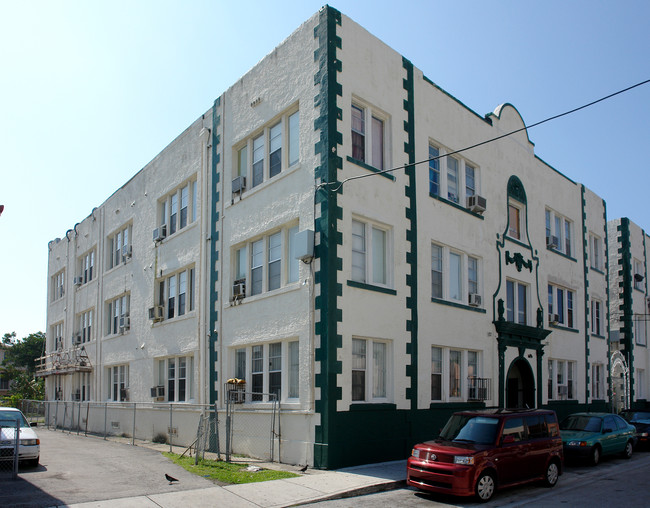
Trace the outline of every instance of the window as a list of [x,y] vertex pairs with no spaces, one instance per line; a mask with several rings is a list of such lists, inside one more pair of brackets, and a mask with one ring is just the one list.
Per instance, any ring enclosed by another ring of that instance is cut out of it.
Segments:
[[55,350],[59,350],[63,349],[64,344],[63,339],[63,321],[52,326],[53,335],[54,339],[54,346]]
[[82,343],[90,342],[92,339],[93,310],[88,310],[88,311],[81,313],[79,317],[79,327],[81,339]]
[[368,222],[352,219],[352,258],[351,279],[356,282],[373,284],[383,286],[390,286],[389,275],[389,231],[384,227]]
[[235,277],[232,282],[239,284],[245,284],[245,296],[253,296],[278,289],[287,284],[297,282],[299,277],[299,260],[295,258],[295,236],[298,231],[298,226],[284,229],[249,242],[235,249],[233,255],[233,273]]
[[167,225],[167,236],[172,235],[178,231],[183,229],[189,224],[196,220],[196,181],[190,181],[183,184],[159,201],[159,223]]
[[592,371],[591,380],[592,384],[591,391],[592,399],[596,399],[603,400],[606,396],[604,387],[605,371],[605,366],[602,364],[592,364]]
[[[366,107],[359,105],[351,104],[351,130],[352,152],[352,159],[372,166],[377,169],[382,170],[385,166],[385,123],[384,116]],[[368,137],[366,125],[370,124],[370,134]]]
[[299,159],[299,112],[295,111],[290,114],[283,114],[278,121],[277,119],[235,148],[234,158],[236,165],[233,169],[233,176],[250,176],[250,187],[255,187],[267,180],[276,176],[286,169],[298,163]]
[[130,320],[129,316],[130,302],[130,296],[128,293],[107,302],[107,335],[122,333],[130,329]]
[[549,324],[557,324],[573,328],[575,327],[574,312],[575,292],[567,289],[562,288],[549,284],[548,287],[548,300]]
[[468,290],[470,295],[475,294],[479,294],[478,271],[478,259],[470,256],[468,256]]
[[115,401],[128,401],[128,365],[118,365],[108,368],[108,400]]
[[488,396],[487,383],[476,382],[480,377],[480,351],[444,348],[439,346],[432,346],[431,353],[431,401],[448,401],[453,399],[486,400]]
[[442,356],[442,348],[433,346],[432,351],[431,383],[431,400],[442,400],[442,375],[443,371]]
[[573,226],[573,222],[566,218],[546,208],[545,213],[545,221],[546,241],[547,247],[556,251],[560,252],[569,256],[573,255],[572,242]]
[[432,244],[432,298],[443,299],[443,249],[440,245]]
[[[603,271],[603,243],[601,238],[593,234],[589,234],[589,245],[590,251],[591,267],[596,270]],[[547,235],[548,238],[548,232]]]
[[52,278],[52,289],[53,287],[52,301],[56,300],[63,297],[65,293],[65,271],[63,270],[55,274]]
[[509,204],[508,207],[509,218],[508,227],[508,236],[517,239],[521,239],[521,209],[513,204]]
[[572,361],[548,359],[548,390],[547,394],[549,399],[564,400],[575,399],[577,395],[577,390],[575,384],[576,362]]
[[[299,375],[300,366],[299,361],[299,344],[297,340],[285,342],[276,342],[265,344],[259,344],[243,348],[234,349],[234,377],[247,381],[247,390],[252,392],[247,402],[267,402],[274,399],[267,394],[273,394],[277,396],[277,400],[298,399],[300,386]],[[250,372],[246,369],[250,363]]]
[[194,286],[195,280],[195,268],[189,268],[168,276],[158,281],[158,305],[163,306],[166,319],[171,319],[177,316],[182,316],[194,310],[194,296],[195,290]]
[[634,316],[634,335],[636,344],[644,346],[647,344],[646,333],[646,314],[638,314]]
[[[431,196],[442,197],[451,202],[465,206],[466,198],[475,195],[479,193],[479,172],[475,165],[455,156],[445,156],[445,153],[451,152],[433,144],[429,144],[429,191]],[[443,168],[446,167],[446,176],[441,179],[440,166],[440,161],[443,161]]]
[[603,312],[602,314],[603,307],[602,302],[593,298],[591,301],[591,330],[593,334],[600,336],[604,336],[603,319]]
[[636,399],[639,400],[646,399],[646,393],[645,369],[635,369],[636,375],[636,381],[637,379],[635,391]]
[[91,373],[87,372],[81,372],[73,376],[73,385],[74,389],[73,396],[73,400],[84,401],[89,401],[91,392]]
[[352,338],[352,401],[382,401],[387,399],[388,342],[375,340]]
[[182,356],[162,359],[158,359],[158,386],[165,386],[165,397],[168,402],[186,402],[194,398],[193,391],[194,356]]
[[432,247],[431,275],[432,279],[432,298],[455,301],[475,306],[480,305],[473,295],[479,295],[479,259],[434,243]]
[[527,324],[528,313],[527,304],[527,285],[511,280],[506,280],[506,321],[515,322],[523,325]]
[[89,282],[93,279],[93,275],[95,254],[94,249],[84,255],[80,259],[80,275],[81,283],[84,284]]
[[108,247],[107,258],[107,268],[110,269],[119,265],[127,260],[131,255],[131,240],[132,226],[128,225],[109,236],[107,243]]
[[634,274],[633,272],[634,284],[634,288],[641,291],[644,291],[644,274],[643,263],[635,258],[633,264]]

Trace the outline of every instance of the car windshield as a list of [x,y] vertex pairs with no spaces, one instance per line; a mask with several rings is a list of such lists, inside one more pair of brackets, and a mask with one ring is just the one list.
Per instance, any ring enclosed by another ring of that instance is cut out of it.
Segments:
[[451,441],[482,444],[491,444],[495,443],[499,420],[496,418],[466,415],[452,415],[440,434],[440,438]]
[[634,411],[632,412],[626,412],[621,414],[628,422],[641,420],[645,420],[650,419],[650,412],[644,412]]
[[0,426],[15,426],[15,422],[18,420],[20,427],[29,427],[29,425],[25,419],[22,413],[18,411],[12,411],[4,410],[0,409]]
[[601,419],[597,417],[581,415],[571,415],[562,421],[560,425],[560,430],[570,430],[592,432],[601,432]]

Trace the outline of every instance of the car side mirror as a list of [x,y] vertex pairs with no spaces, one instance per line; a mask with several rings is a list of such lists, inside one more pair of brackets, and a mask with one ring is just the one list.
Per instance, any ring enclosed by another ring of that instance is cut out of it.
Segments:
[[515,442],[515,437],[512,435],[507,435],[503,437],[502,442],[503,445],[513,443]]

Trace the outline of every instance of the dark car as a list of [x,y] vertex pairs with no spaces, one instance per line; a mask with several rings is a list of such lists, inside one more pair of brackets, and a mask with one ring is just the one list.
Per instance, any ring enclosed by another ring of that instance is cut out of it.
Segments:
[[638,441],[638,445],[646,447],[650,446],[650,411],[644,410],[639,411],[637,410],[624,410],[619,415],[636,428],[636,436]]
[[560,424],[564,453],[567,460],[572,458],[587,459],[595,466],[599,463],[602,456],[620,454],[626,458],[630,458],[633,452],[633,448],[636,441],[636,428],[617,415],[606,413],[574,413],[565,418]]
[[497,489],[532,481],[542,481],[549,487],[554,486],[562,472],[563,452],[556,414],[549,410],[514,410],[497,409],[493,410],[459,412],[452,415],[437,439],[416,445],[407,463],[407,484],[422,490],[461,496],[475,495],[482,501],[488,501]]

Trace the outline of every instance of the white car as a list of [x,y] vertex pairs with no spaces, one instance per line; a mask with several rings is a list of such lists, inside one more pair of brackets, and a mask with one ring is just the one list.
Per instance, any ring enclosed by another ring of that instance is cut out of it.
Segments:
[[6,461],[13,460],[14,455],[15,431],[15,422],[19,422],[19,461],[23,462],[28,465],[34,467],[38,466],[40,455],[40,441],[36,433],[31,427],[24,415],[19,409],[0,407],[0,461]]

